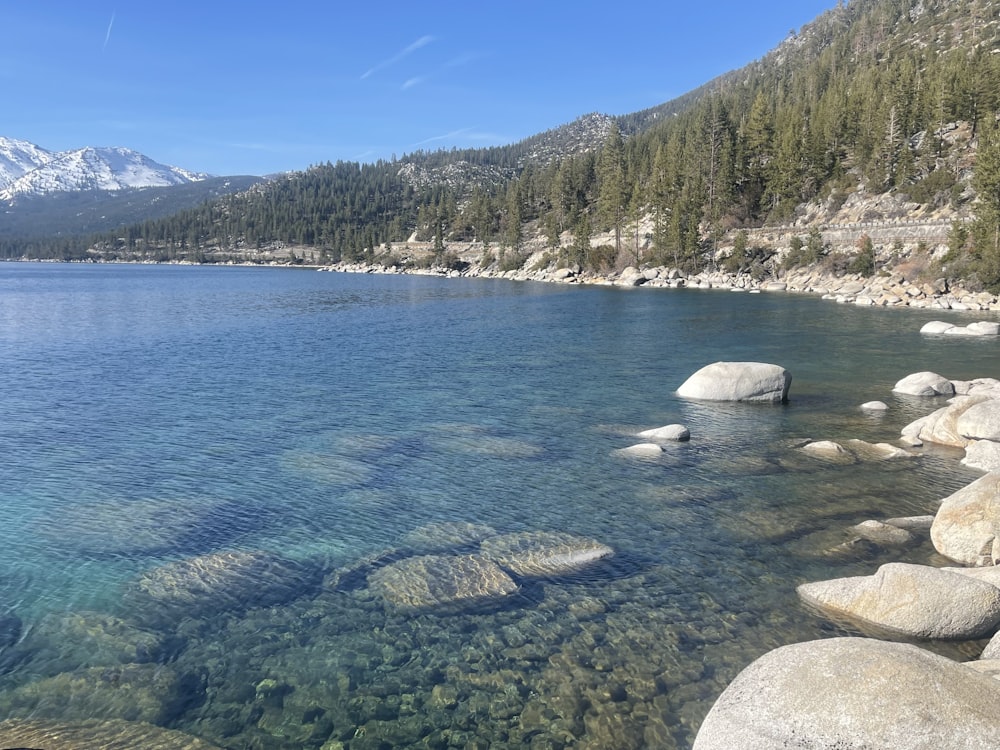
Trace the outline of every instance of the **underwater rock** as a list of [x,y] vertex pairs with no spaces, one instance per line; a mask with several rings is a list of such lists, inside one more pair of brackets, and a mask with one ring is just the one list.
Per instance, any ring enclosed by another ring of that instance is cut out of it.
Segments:
[[11,691],[0,693],[0,713],[8,717],[52,718],[64,721],[92,719],[120,719],[160,724],[170,721],[185,704],[195,699],[199,690],[188,680],[183,680],[169,667],[150,664],[130,664],[111,667],[97,667],[65,673],[26,684]]
[[0,722],[0,746],[53,750],[219,750],[216,746],[184,733],[143,723],[117,720],[100,721],[92,720],[73,722],[10,719]]
[[677,391],[677,395],[686,398],[709,400],[736,401],[757,401],[779,403],[786,401],[792,377],[788,371],[778,365],[755,362],[716,362],[700,369],[686,380]]
[[51,675],[87,667],[158,661],[164,652],[163,636],[138,627],[110,614],[95,612],[55,612],[42,617],[29,631],[17,648],[19,652],[31,659],[31,672]]
[[206,517],[218,511],[221,503],[205,498],[186,498],[152,499],[146,498],[132,501],[118,499],[84,503],[62,510],[56,518],[46,518],[39,522],[38,534],[56,541],[62,547],[97,556],[143,555],[174,550],[196,536]]
[[609,557],[615,553],[612,548],[594,540],[565,533],[534,531],[513,533],[485,540],[481,543],[481,554],[515,575],[522,577],[540,577],[564,575],[575,572],[602,558]]
[[472,555],[462,556],[453,555],[433,556],[429,555],[403,559],[373,572],[368,578],[370,590],[392,606],[406,610],[431,609],[451,605],[466,605],[507,596],[517,591],[517,584],[496,564],[486,559]]
[[830,463],[843,464],[853,464],[856,460],[854,455],[838,443],[832,441],[824,440],[811,442],[799,448],[799,450],[813,457]]
[[887,563],[872,576],[859,576],[802,584],[796,590],[802,599],[827,614],[844,617],[863,625],[871,625],[890,632],[916,638],[937,639],[973,639],[992,635],[1000,624],[1000,589],[988,583],[933,567],[903,563]]
[[128,593],[129,601],[140,610],[137,614],[141,616],[143,604],[165,613],[170,612],[196,615],[261,606],[268,606],[288,601],[302,594],[312,582],[303,567],[262,551],[228,551],[176,561],[145,572],[132,585]]
[[655,457],[660,456],[663,452],[663,448],[655,443],[640,443],[625,448],[614,451],[614,455],[637,457]]
[[821,748],[906,748],[910,750],[977,750],[1000,732],[1000,716],[995,709],[1000,701],[1000,683],[959,663],[910,645],[860,638],[834,638],[786,646],[767,653],[742,671],[720,696],[701,725],[692,750],[756,750],[782,747]]
[[914,541],[913,535],[907,530],[888,523],[873,520],[869,520],[851,527],[851,530],[864,540],[883,546],[892,546],[905,545]]
[[434,523],[422,526],[409,532],[403,536],[402,541],[404,545],[423,550],[441,550],[475,544],[486,538],[497,535],[497,531],[488,525],[454,521]]

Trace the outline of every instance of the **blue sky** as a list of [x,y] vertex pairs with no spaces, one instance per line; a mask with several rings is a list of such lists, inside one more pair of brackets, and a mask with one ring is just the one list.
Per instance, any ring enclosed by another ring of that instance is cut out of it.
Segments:
[[88,146],[126,146],[165,163],[215,174],[268,174],[340,159],[367,162],[424,149],[479,147],[511,143],[592,112],[624,114],[659,104],[762,56],[786,36],[836,4],[836,0],[653,2],[646,0],[476,3],[289,0],[271,3],[176,0],[172,2],[58,2],[0,2],[0,135],[26,140],[53,151]]

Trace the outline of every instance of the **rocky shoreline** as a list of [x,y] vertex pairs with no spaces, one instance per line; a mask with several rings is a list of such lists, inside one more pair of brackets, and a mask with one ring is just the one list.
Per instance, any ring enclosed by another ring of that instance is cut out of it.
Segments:
[[[661,267],[644,268],[628,267],[620,272],[601,275],[584,271],[577,267],[549,267],[537,270],[521,269],[506,271],[472,265],[460,270],[437,266],[413,268],[407,266],[357,263],[340,263],[317,268],[322,271],[351,273],[412,274],[454,278],[486,278],[553,283],[629,287],[709,289],[753,293],[782,291],[812,294],[844,304],[873,307],[904,307],[961,311],[1000,311],[1000,296],[986,292],[973,292],[950,284],[944,279],[929,281],[909,280],[899,272],[872,277],[851,274],[840,276],[809,268],[798,269],[784,273],[779,279],[757,279],[750,275],[711,270],[689,275],[675,268]],[[530,259],[524,264],[529,268],[534,267]]]
[[[711,708],[696,737],[694,750],[751,750],[765,747],[842,748],[977,748],[989,745],[1000,729],[994,706],[1000,698],[1000,509],[1000,380],[953,381],[929,371],[903,377],[892,390],[898,396],[929,400],[947,397],[947,404],[902,428],[898,447],[887,444],[858,446],[860,442],[807,441],[798,449],[817,459],[847,466],[859,460],[893,460],[911,457],[910,451],[927,443],[963,449],[964,464],[987,473],[943,500],[935,516],[866,521],[852,528],[858,538],[887,549],[909,547],[929,537],[938,557],[919,564],[893,562],[882,565],[873,574],[804,583],[795,589],[803,603],[822,617],[872,637],[840,637],[782,646],[755,660],[734,679]],[[758,363],[724,363],[707,374],[711,382],[689,398],[734,401],[731,385],[750,382],[753,374],[769,366]],[[977,660],[963,664],[918,647],[932,641],[973,642],[991,638]]]

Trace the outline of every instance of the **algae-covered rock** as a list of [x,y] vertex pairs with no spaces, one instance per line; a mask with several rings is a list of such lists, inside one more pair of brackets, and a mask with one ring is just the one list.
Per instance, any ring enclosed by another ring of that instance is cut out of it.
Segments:
[[32,672],[39,674],[54,674],[71,671],[84,667],[151,662],[159,660],[164,651],[163,635],[137,626],[110,614],[84,611],[51,613],[41,618],[27,633],[18,647],[19,652],[30,658]]
[[481,543],[481,553],[515,575],[522,577],[537,577],[565,575],[581,569],[600,559],[612,556],[614,551],[611,547],[594,540],[565,533],[534,531],[513,533],[485,540]]
[[0,746],[7,748],[37,748],[41,750],[219,750],[216,746],[187,734],[144,723],[116,720],[101,721],[91,720],[72,722],[10,719],[0,722]]
[[204,614],[282,603],[300,595],[311,582],[308,572],[299,565],[286,561],[271,553],[258,551],[228,551],[176,561],[153,569],[141,575],[129,591],[129,601],[138,607],[151,606],[161,612]]
[[171,720],[184,705],[195,698],[197,689],[167,666],[148,664],[131,664],[111,667],[97,667],[65,673],[26,684],[11,691],[0,693],[0,713],[6,717],[47,718],[63,720],[120,719],[160,724]]
[[505,597],[517,591],[517,584],[496,564],[481,557],[470,555],[427,555],[403,559],[375,571],[368,576],[370,589],[392,606],[406,610],[431,609],[444,606],[467,605]]

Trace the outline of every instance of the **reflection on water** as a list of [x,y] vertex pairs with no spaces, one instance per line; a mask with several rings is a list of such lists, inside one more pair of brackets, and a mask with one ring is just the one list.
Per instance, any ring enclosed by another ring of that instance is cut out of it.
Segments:
[[[891,384],[910,372],[932,368],[953,379],[990,375],[996,349],[983,341],[919,337],[922,312],[846,308],[796,296],[579,288],[415,277],[346,276],[284,270],[12,265],[0,266],[0,351],[8,373],[0,398],[0,477],[5,513],[0,539],[0,745],[136,744],[147,747],[261,748],[529,747],[690,747],[698,724],[723,687],[756,656],[778,645],[845,632],[801,607],[793,590],[802,581],[865,573],[890,560],[939,563],[927,541],[892,550],[853,541],[847,527],[866,519],[932,513],[937,501],[975,478],[948,453],[929,450],[910,458],[832,463],[796,450],[804,439],[891,441],[932,403],[893,398]],[[370,579],[403,562],[402,570],[483,571],[483,565],[447,562],[488,554],[490,535],[538,531],[573,534],[611,546],[616,555],[553,577],[517,573],[501,587],[450,578],[433,582],[438,597],[473,589],[484,595],[429,610],[395,606]],[[672,392],[693,371],[715,360],[777,361],[793,373],[791,402],[781,407],[682,402]],[[651,459],[620,455],[642,429],[685,423],[693,436]],[[872,398],[889,402],[889,413],[875,416],[856,407]]]

